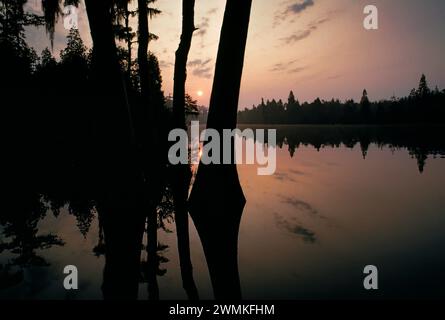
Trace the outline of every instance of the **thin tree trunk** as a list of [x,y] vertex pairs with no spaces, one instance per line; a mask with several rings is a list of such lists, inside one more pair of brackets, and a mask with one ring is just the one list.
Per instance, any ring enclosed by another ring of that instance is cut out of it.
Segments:
[[[190,212],[202,242],[216,299],[241,299],[241,292],[238,268],[237,254],[239,226],[243,209],[245,204],[245,200],[238,176],[235,164],[228,165],[204,164],[200,163],[197,175],[190,198]],[[221,33],[210,105],[207,127],[215,129],[222,135],[223,129],[234,129],[236,124],[240,87],[252,0],[227,0],[224,18]],[[232,142],[232,154],[233,156],[234,147]]]
[[132,40],[131,35],[129,29],[129,25],[130,13],[128,7],[128,3],[126,3],[125,6],[125,24],[127,35],[127,47],[128,51],[127,62],[127,70],[128,82],[130,85],[131,77],[131,73],[132,53]]
[[[144,119],[149,129],[142,128],[143,132],[148,132],[148,138],[144,133],[144,138],[149,140],[144,140],[143,145],[147,148],[151,142],[151,147],[155,152],[143,157],[146,164],[149,188],[149,192],[151,199],[150,208],[147,218],[147,253],[149,272],[148,286],[149,298],[153,300],[158,300],[159,296],[159,292],[157,282],[157,269],[158,265],[157,256],[157,212],[156,208],[158,203],[156,200],[160,192],[162,185],[160,176],[161,165],[160,158],[157,151],[159,150],[159,132],[157,126],[158,119],[157,106],[152,105],[150,90],[150,80],[148,58],[149,32],[147,0],[138,0],[138,56],[139,74],[142,98],[142,104]],[[142,151],[145,154],[147,150]]]
[[175,122],[175,126],[179,128],[185,128],[185,85],[187,74],[187,62],[192,40],[193,33],[196,29],[194,25],[194,10],[195,0],[183,0],[182,11],[183,9],[182,28],[182,33],[180,43],[176,53],[174,76],[173,108]]
[[[175,219],[182,280],[184,288],[190,300],[196,300],[199,298],[197,289],[194,281],[192,264],[190,254],[188,213],[187,206],[187,201],[191,175],[190,169],[189,165],[179,164],[172,168],[174,175],[172,183],[175,211]],[[180,43],[176,53],[174,76],[173,110],[174,122],[176,128],[186,128],[185,117],[185,85],[187,74],[187,64],[193,33],[196,30],[194,24],[194,10],[195,0],[183,0],[183,4],[182,33]]]
[[138,8],[139,12],[138,23],[138,55],[139,73],[141,89],[142,95],[144,99],[144,103],[149,103],[149,79],[148,56],[149,33],[148,18],[147,0],[138,0]]

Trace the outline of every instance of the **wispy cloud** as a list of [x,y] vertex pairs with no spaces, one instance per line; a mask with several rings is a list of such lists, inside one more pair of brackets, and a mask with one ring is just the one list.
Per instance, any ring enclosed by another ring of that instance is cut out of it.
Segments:
[[295,66],[295,64],[298,60],[299,59],[295,59],[285,62],[280,62],[273,65],[269,70],[272,72],[280,72],[297,73],[307,69],[307,66]]
[[217,13],[218,12],[218,8],[211,8],[213,9],[209,9],[207,12],[207,15],[211,15]]
[[291,60],[290,62],[284,63],[282,62],[274,64],[270,69],[271,72],[280,72],[285,70],[293,63]]
[[204,17],[201,22],[196,27],[198,30],[193,34],[198,37],[202,37],[205,36],[209,27],[209,24],[210,20],[208,17]]
[[204,78],[208,79],[212,77],[212,67],[211,65],[212,59],[210,58],[203,60],[202,59],[198,59],[192,60],[188,62],[188,66],[192,69],[192,74],[198,77]]
[[292,206],[299,211],[301,211],[309,213],[313,215],[318,215],[318,211],[310,204],[309,203],[299,199],[291,198],[284,198],[284,202]]
[[212,61],[212,60],[213,59],[209,58],[205,60],[199,59],[192,60],[188,62],[188,66],[190,67],[194,67],[199,66],[206,65]]
[[300,0],[298,1],[291,1],[294,3],[290,4],[287,4],[285,8],[286,9],[281,9],[275,13],[274,22],[274,27],[278,25],[290,17],[297,15],[301,13],[307,9],[315,5],[314,1],[312,0]]
[[287,44],[291,44],[302,40],[307,38],[323,24],[330,20],[331,18],[331,14],[329,14],[329,15],[323,18],[321,18],[312,22],[307,25],[305,29],[301,30],[298,31],[286,37],[284,37],[280,39],[283,43]]
[[291,233],[297,236],[305,242],[309,244],[313,244],[317,242],[317,237],[315,233],[302,225],[294,219],[286,219],[285,217],[281,216],[277,213],[275,213],[275,220],[276,224],[279,228]]
[[292,69],[287,72],[291,73],[298,73],[302,71],[306,70],[307,67],[303,66],[304,67],[297,67]]
[[297,42],[306,38],[309,37],[313,30],[313,29],[308,28],[310,29],[301,30],[287,37],[281,38],[280,41],[281,39],[284,43],[289,44]]
[[312,0],[302,0],[304,1],[299,1],[295,3],[288,6],[286,10],[287,13],[292,13],[297,14],[314,5],[314,1]]
[[201,19],[201,22],[196,25],[197,30],[196,31],[194,34],[194,36],[203,38],[207,33],[210,26],[210,17],[218,12],[218,8],[211,8],[206,12],[206,16]]
[[210,67],[207,67],[203,68],[197,68],[193,70],[192,74],[198,77],[209,79],[213,78],[212,77],[212,68]]

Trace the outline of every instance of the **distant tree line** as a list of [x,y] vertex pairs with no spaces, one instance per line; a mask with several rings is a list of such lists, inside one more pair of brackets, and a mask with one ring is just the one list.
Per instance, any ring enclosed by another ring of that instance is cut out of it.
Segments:
[[428,86],[425,75],[422,75],[417,89],[413,89],[408,97],[399,98],[393,97],[389,100],[371,102],[365,89],[359,103],[351,99],[344,102],[334,99],[328,101],[317,99],[311,103],[305,102],[301,104],[295,97],[291,90],[287,102],[280,100],[264,101],[264,98],[259,105],[238,112],[238,122],[249,124],[362,124],[398,124],[421,123],[445,123],[445,90],[440,91],[437,87],[432,91]]

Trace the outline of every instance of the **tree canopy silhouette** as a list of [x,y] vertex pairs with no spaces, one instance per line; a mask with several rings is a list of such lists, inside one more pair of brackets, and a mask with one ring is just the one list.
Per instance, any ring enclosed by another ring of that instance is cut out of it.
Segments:
[[404,124],[427,123],[445,123],[445,90],[439,91],[439,89],[429,90],[425,75],[422,75],[417,89],[413,89],[408,97],[396,98],[394,97],[390,100],[384,100],[371,102],[365,88],[359,103],[352,100],[341,101],[334,99],[328,101],[317,99],[310,103],[306,102],[300,105],[291,90],[288,101],[284,104],[281,100],[263,101],[258,105],[238,112],[238,119],[239,123],[278,124]]

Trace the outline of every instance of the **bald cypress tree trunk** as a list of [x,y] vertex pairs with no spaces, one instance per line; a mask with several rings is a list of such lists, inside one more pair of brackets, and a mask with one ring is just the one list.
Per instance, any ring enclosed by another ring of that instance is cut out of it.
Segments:
[[[216,299],[241,299],[241,293],[237,256],[239,226],[245,203],[245,198],[238,177],[236,165],[217,165],[213,164],[207,165],[200,163],[197,175],[190,198],[190,212],[202,242]],[[227,0],[224,18],[221,33],[210,105],[207,127],[215,129],[222,135],[223,129],[234,129],[236,124],[240,87],[252,0]],[[235,148],[232,143],[232,155]],[[221,164],[223,156],[221,152]]]
[[101,124],[106,126],[104,134],[111,135],[117,142],[128,144],[132,138],[132,131],[124,84],[119,66],[112,22],[112,0],[107,0],[101,1],[87,0],[85,1],[93,44],[92,79],[93,85],[92,94],[102,99],[104,103],[94,107],[99,110],[99,115],[107,116],[107,121],[101,121]]
[[101,221],[104,230],[106,257],[102,289],[104,298],[109,299],[125,298],[130,299],[137,299],[141,247],[146,207],[144,199],[142,172],[137,163],[134,145],[134,137],[124,83],[119,65],[112,23],[112,0],[85,0],[93,44],[91,107],[95,115],[96,147],[91,161],[95,161],[97,179],[94,183],[97,194],[97,208],[101,213]]

